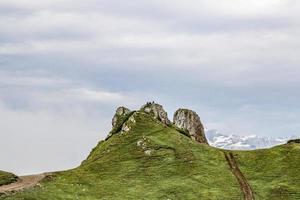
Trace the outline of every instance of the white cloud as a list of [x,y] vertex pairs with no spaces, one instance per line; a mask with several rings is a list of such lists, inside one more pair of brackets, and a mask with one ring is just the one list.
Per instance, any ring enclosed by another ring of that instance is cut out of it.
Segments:
[[[114,5],[121,2],[116,1],[109,3],[90,1],[89,9],[83,11],[77,8],[83,3],[78,0],[67,5],[67,1],[48,1],[42,2],[30,1],[24,5],[13,1],[2,1],[2,6],[30,7],[36,11],[24,16],[14,16],[9,15],[1,17],[0,22],[1,29],[0,33],[11,39],[0,45],[0,56],[47,56],[51,59],[59,58],[66,61],[70,60],[88,67],[95,65],[101,68],[112,65],[119,70],[124,64],[127,69],[145,68],[159,70],[163,67],[169,70],[179,70],[183,69],[200,72],[205,75],[200,78],[210,81],[218,80],[227,83],[234,79],[241,77],[239,81],[247,82],[265,79],[264,73],[266,68],[283,65],[288,69],[283,71],[287,72],[295,69],[299,62],[298,52],[300,47],[298,40],[299,26],[296,26],[297,16],[291,16],[289,11],[300,5],[292,1],[267,0],[259,1],[244,1],[240,0],[228,1],[198,1],[190,0],[186,2],[175,1],[171,4],[167,1],[153,1],[151,9],[156,9],[156,13],[167,13],[160,18],[145,12],[145,17],[138,18],[129,12],[131,7],[138,9],[146,6],[141,2],[131,6],[127,5],[124,9],[128,11],[117,14]],[[249,72],[254,74],[250,80],[248,76]],[[277,82],[280,77],[275,77],[272,81]],[[290,75],[283,73],[284,77]],[[274,23],[274,27],[269,25]]]
[[15,107],[16,102],[26,107],[22,108],[36,111],[45,109],[50,111],[65,110],[67,111],[71,109],[90,114],[100,112],[89,107],[93,107],[110,106],[112,110],[117,106],[123,105],[136,106],[142,103],[145,98],[147,98],[147,94],[136,92],[121,92],[104,89],[99,86],[92,88],[79,81],[74,81],[69,79],[59,78],[52,76],[39,75],[25,74],[21,72],[9,73],[11,72],[0,71],[0,83],[2,86],[0,89],[0,101],[10,107]]
[[0,156],[2,160],[0,168],[3,170],[11,171],[20,175],[25,174],[37,173],[46,171],[61,170],[77,167],[82,160],[86,158],[91,149],[96,145],[99,140],[105,138],[110,127],[109,122],[105,117],[99,116],[96,118],[86,115],[86,113],[65,109],[64,111],[56,112],[45,110],[33,111],[23,110],[11,110],[0,104]]
[[112,102],[116,101],[119,102],[123,100],[126,101],[126,98],[123,96],[117,93],[115,93],[104,91],[98,91],[92,90],[85,88],[78,88],[80,89],[75,89],[70,92],[74,94],[76,94],[75,95],[84,99],[92,100],[93,101],[108,102]]
[[30,86],[36,86],[43,87],[50,86],[54,87],[55,86],[66,85],[71,84],[71,81],[65,80],[67,79],[57,78],[53,78],[37,76],[31,76],[20,73],[22,74],[20,74],[17,72],[13,73],[9,73],[2,71],[0,71],[0,85],[13,86],[23,87]]
[[1,6],[6,7],[13,7],[21,9],[43,9],[59,6],[67,5],[70,6],[72,1],[68,0],[48,0],[42,1],[28,0],[24,1],[12,0],[1,0]]
[[[263,136],[287,136],[296,135],[300,136],[299,131],[300,127],[298,123],[298,116],[295,112],[284,110],[279,109],[275,110],[263,109],[258,108],[254,105],[246,105],[239,107],[228,113],[222,113],[216,110],[208,112],[207,116],[212,115],[209,121],[206,121],[206,127],[209,129],[216,129],[222,132],[229,134],[246,135],[257,134]],[[275,123],[277,126],[277,134],[272,130]],[[210,120],[213,119],[218,119],[217,115],[222,116],[220,120]]]

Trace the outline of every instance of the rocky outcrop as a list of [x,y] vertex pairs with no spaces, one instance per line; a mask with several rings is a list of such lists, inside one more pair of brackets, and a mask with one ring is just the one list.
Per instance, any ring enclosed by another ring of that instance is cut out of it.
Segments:
[[141,111],[142,111],[149,114],[153,115],[154,118],[159,120],[165,124],[168,125],[171,123],[169,119],[168,118],[167,113],[163,108],[162,106],[156,103],[152,102],[149,102],[142,106]]
[[197,113],[191,110],[185,109],[178,109],[175,113],[173,119],[173,121],[174,125],[181,129],[188,131],[189,134],[192,139],[199,142],[199,143],[203,143],[208,144],[205,134],[204,128],[200,120],[200,118],[197,114]]
[[126,121],[134,112],[131,112],[128,108],[122,107],[118,107],[120,108],[117,108],[116,112],[112,120],[112,129],[108,135],[105,140],[107,140],[114,134],[120,131],[124,131],[124,130],[128,131],[128,127],[124,127],[127,125],[124,125]]
[[119,119],[127,115],[131,112],[128,108],[124,107],[121,107],[117,108],[116,112],[112,120],[112,124],[113,128],[118,124]]
[[[171,125],[171,123],[167,116],[167,112],[164,110],[162,105],[153,102],[149,102],[143,105],[139,111],[131,111],[127,108],[123,107],[119,107],[116,112],[112,120],[112,129],[108,136],[106,140],[116,133],[124,134],[129,133],[132,128],[136,123],[136,118],[138,114],[149,115],[158,120],[166,125]],[[199,143],[203,143],[208,144],[206,137],[205,138],[204,128],[197,113],[191,110],[185,109],[180,109],[175,112],[173,120],[175,124],[169,127],[176,126],[179,131],[183,133]]]
[[131,116],[126,120],[124,120],[121,130],[122,133],[130,131],[132,127],[136,122],[136,119],[135,118],[137,114],[137,112],[131,112],[134,114],[130,115],[126,115],[129,116]]

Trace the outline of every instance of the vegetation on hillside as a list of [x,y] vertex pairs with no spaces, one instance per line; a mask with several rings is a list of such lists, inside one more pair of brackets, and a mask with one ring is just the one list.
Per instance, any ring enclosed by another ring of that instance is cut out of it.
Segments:
[[234,152],[236,158],[240,167],[241,171],[243,172],[255,193],[256,199],[261,199],[265,200],[268,199],[272,200],[281,199],[287,200],[288,199],[300,199],[300,144],[292,143],[274,147],[270,149],[259,150],[251,151],[238,151]]
[[14,174],[2,171],[0,171],[0,186],[3,185],[11,183],[17,180],[17,178]]
[[81,166],[73,170],[57,173],[50,180],[46,180],[39,186],[11,196],[3,196],[2,199],[34,199],[38,200],[49,199],[112,199],[116,200],[133,199],[230,199],[241,199],[242,195],[235,178],[230,171],[223,154],[220,150],[208,146],[204,144],[199,144],[174,129],[167,126],[148,115],[143,113],[135,115],[136,123],[129,132],[113,134],[107,141],[102,141],[98,145],[92,152],[88,159],[83,162]]
[[[113,130],[111,136],[106,140],[99,143],[92,151],[86,160],[77,169],[55,173],[34,188],[14,194],[1,196],[0,199],[11,200],[25,199],[36,200],[46,200],[53,199],[57,200],[76,199],[84,200],[103,199],[111,200],[142,199],[207,199],[238,200],[243,198],[238,181],[230,169],[224,155],[224,151],[192,140],[187,136],[184,130],[175,129],[173,125],[168,126],[144,112],[136,112],[123,117],[122,124],[132,115],[135,120],[131,122],[129,132],[121,131],[121,123]],[[265,150],[247,151],[232,151],[233,155],[240,169],[253,189],[255,199],[271,200],[282,199],[300,199],[300,158],[300,144],[288,144]]]

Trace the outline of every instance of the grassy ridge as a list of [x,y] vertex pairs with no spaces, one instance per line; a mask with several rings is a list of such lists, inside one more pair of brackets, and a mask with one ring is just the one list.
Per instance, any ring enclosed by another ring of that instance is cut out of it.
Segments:
[[291,199],[300,199],[300,144],[287,144],[268,149],[263,150],[247,151],[241,151],[235,152],[235,156],[237,159],[241,169],[251,185],[255,193],[257,199],[271,200],[282,199],[286,200]]
[[114,134],[109,140],[99,143],[88,158],[82,164],[79,168],[69,171],[59,173],[54,176],[52,180],[46,181],[39,187],[8,197],[1,197],[4,199],[34,199],[38,200],[49,199],[121,199],[217,199],[241,199],[242,196],[235,178],[228,169],[227,165],[222,152],[217,149],[196,143],[174,129],[166,126],[146,114],[141,113],[135,116],[136,123],[128,133],[120,134]]
[[[141,112],[137,112],[133,115],[136,122],[130,122],[131,131],[122,133],[118,131],[107,140],[99,143],[80,167],[72,170],[57,173],[50,179],[44,181],[37,187],[9,196],[2,196],[0,199],[11,200],[25,199],[36,200],[46,200],[53,199],[57,200],[76,199],[84,200],[103,199],[111,200],[142,199],[217,199],[228,200],[243,199],[238,182],[229,169],[222,150],[198,143],[190,139],[180,131],[171,126],[166,126],[149,115]],[[257,199],[300,199],[299,188],[300,188],[299,161],[300,144],[289,144],[266,150],[249,151],[233,151],[242,171],[250,183]]]
[[17,178],[14,174],[2,171],[0,171],[0,186],[2,185],[9,184],[17,180]]

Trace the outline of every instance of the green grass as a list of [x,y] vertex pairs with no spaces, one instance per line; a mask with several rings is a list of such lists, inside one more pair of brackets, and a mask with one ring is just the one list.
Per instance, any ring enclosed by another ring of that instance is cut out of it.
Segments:
[[2,185],[9,184],[17,180],[17,178],[14,174],[2,171],[0,171],[0,186]]
[[[174,129],[159,122],[148,115],[143,113],[139,113],[135,115],[136,123],[129,132],[121,134],[119,133],[113,135],[106,141],[102,141],[98,145],[92,152],[88,159],[83,162],[81,166],[73,170],[58,173],[50,180],[45,181],[38,187],[7,197],[1,197],[4,199],[34,199],[38,200],[47,199],[112,199],[116,200],[133,199],[223,199],[241,199],[241,193],[234,177],[228,169],[227,164],[221,151],[195,142]],[[151,151],[150,156],[145,153],[146,150]],[[143,145],[138,146],[138,141],[142,141]]]
[[[181,199],[227,200],[244,199],[235,177],[229,169],[222,150],[214,148],[204,144],[200,144],[192,140],[181,131],[171,126],[167,126],[142,112],[137,112],[133,115],[137,123],[130,123],[131,131],[122,133],[117,131],[107,140],[100,142],[92,151],[86,160],[76,169],[57,173],[43,182],[37,187],[18,193],[0,197],[4,200],[50,200],[72,200],[80,199],[84,200],[105,199],[109,200],[146,199],[172,200]],[[257,199],[299,199],[300,178],[299,157],[300,148],[299,144],[290,144],[266,150],[251,151],[247,152],[235,151],[241,170],[249,180]]]
[[242,151],[236,152],[236,157],[238,161],[240,168],[248,180],[252,187],[255,193],[256,199],[270,200],[285,199],[283,200],[294,199],[300,199],[300,144],[286,144],[269,149],[243,152]]

